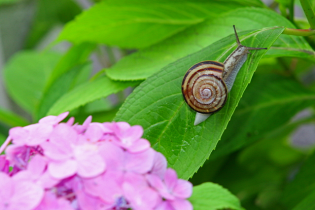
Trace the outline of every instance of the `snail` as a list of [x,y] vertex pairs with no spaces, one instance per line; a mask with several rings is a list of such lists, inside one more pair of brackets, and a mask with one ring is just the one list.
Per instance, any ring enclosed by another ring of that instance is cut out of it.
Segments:
[[250,50],[255,50],[268,49],[266,48],[256,48],[243,46],[240,42],[234,25],[233,25],[236,41],[238,46],[226,59],[223,63],[216,61],[203,61],[194,65],[188,70],[183,79],[182,86],[182,93],[186,102],[191,108],[197,112],[194,124],[194,126],[206,120],[211,114],[220,110],[224,105],[227,99],[228,95],[234,83],[236,77],[240,69],[247,59],[247,56]]

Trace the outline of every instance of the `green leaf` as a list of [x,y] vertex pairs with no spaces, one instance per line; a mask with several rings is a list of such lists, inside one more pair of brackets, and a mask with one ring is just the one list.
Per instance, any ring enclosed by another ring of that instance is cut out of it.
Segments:
[[0,5],[5,4],[11,4],[19,2],[21,0],[0,0]]
[[[255,8],[240,8],[218,16],[215,18],[210,18],[203,22],[187,29],[163,41],[150,47],[139,51],[122,59],[106,71],[109,77],[115,80],[135,80],[144,79],[161,69],[168,64],[178,59],[198,51],[221,38],[233,33],[232,26],[236,24],[237,31],[271,27],[277,25],[293,28],[296,27],[286,19],[278,14],[267,9]],[[267,52],[266,56],[270,57],[281,56],[290,56],[313,59],[315,54],[304,38],[295,36],[281,35],[279,39],[274,43],[271,49]]]
[[[82,73],[88,72],[88,75],[91,71],[91,64],[83,64],[76,66],[59,77],[53,84],[45,93],[45,94],[41,99],[36,115],[36,119],[38,119],[38,120],[46,115],[48,111],[55,102],[64,95],[76,86],[77,81],[78,77],[80,77]],[[87,82],[87,77],[86,79],[84,82]]]
[[315,201],[314,203],[315,197],[315,192],[314,190],[311,194],[305,195],[307,196],[303,199],[301,201],[298,205],[293,208],[293,210],[311,210],[315,209]]
[[[299,170],[298,174],[294,177],[293,181],[290,182],[285,189],[282,196],[282,201],[284,205],[290,209],[298,205],[305,206],[305,203],[309,203],[310,198],[306,198],[310,195],[313,199],[313,203],[314,203],[315,183],[315,169],[314,165],[315,159],[315,153],[308,158],[308,159],[305,163]],[[306,209],[314,209],[312,208],[305,208]],[[300,209],[305,209],[303,208],[299,208]]]
[[45,87],[45,90],[48,90],[53,83],[62,75],[69,71],[74,67],[81,64],[86,63],[90,54],[95,47],[95,45],[88,43],[81,43],[83,44],[76,45],[70,48],[67,53],[63,56],[55,67]]
[[113,0],[109,1],[103,1],[95,5],[90,9],[80,15],[73,21],[67,24],[58,39],[61,40],[68,40],[74,43],[78,43],[86,41],[91,42],[101,43],[109,45],[116,45],[125,48],[143,48],[149,46],[175,34],[190,26],[201,22],[208,18],[214,18],[219,14],[241,6],[254,6],[252,5],[262,6],[262,3],[258,1],[225,1],[212,0],[208,1],[198,0],[199,1],[191,0],[174,1],[158,0],[118,0],[120,1]]
[[33,23],[32,22],[31,30],[26,41],[25,48],[33,48],[50,29],[55,26],[59,25],[64,24],[70,21],[77,15],[81,12],[81,8],[79,6],[75,1],[71,0],[53,0],[55,1],[47,0],[41,0],[37,1],[37,5],[36,12]]
[[221,140],[211,158],[216,158],[225,155],[257,140],[265,138],[265,137],[289,122],[292,117],[298,112],[314,104],[315,100],[315,93],[307,89],[295,80],[293,78],[271,74],[255,74],[252,81],[235,111],[227,129],[224,133]]
[[46,115],[49,109],[57,99],[59,99],[66,91],[62,88],[69,90],[75,86],[77,82],[85,82],[86,76],[90,73],[89,68],[85,68],[85,65],[91,52],[96,46],[88,43],[84,43],[79,45],[76,45],[69,49],[67,53],[62,57],[54,68],[48,80],[45,85],[44,93],[36,110],[36,120]]
[[119,82],[110,80],[106,76],[98,79],[81,85],[61,97],[49,110],[48,115],[57,115],[61,113],[66,111],[70,111],[81,106],[98,99],[109,96],[111,94],[116,93],[123,90],[128,87],[137,85],[139,82]]
[[302,7],[312,29],[315,29],[315,12],[313,4],[315,4],[312,1],[308,0],[300,0],[300,2],[302,6]]
[[227,209],[240,210],[244,209],[241,206],[239,201],[237,197],[232,194],[221,186],[213,183],[205,183],[200,185],[193,188],[193,194],[188,200],[192,203],[194,210],[214,210]]
[[4,79],[6,88],[9,94],[17,104],[18,104],[27,111],[34,115],[35,108],[38,104],[43,94],[44,88],[47,81],[54,67],[60,58],[61,57],[59,54],[51,52],[41,53],[30,51],[25,51],[16,54],[6,65],[4,68]]
[[29,124],[25,119],[9,111],[5,110],[2,108],[0,108],[0,122],[1,122],[11,127],[21,126],[25,126]]
[[[144,128],[144,137],[148,139],[154,148],[164,154],[168,161],[168,165],[176,170],[179,176],[186,179],[190,177],[204,162],[207,159],[221,137],[242,95],[251,79],[260,59],[265,51],[259,51],[253,52],[240,71],[224,108],[204,122],[196,126],[192,126],[196,113],[185,104],[181,91],[181,85],[184,75],[189,68],[193,65],[204,60],[216,60],[221,62],[233,51],[231,50],[236,46],[234,34],[219,41],[200,51],[177,61],[167,66],[163,70],[149,78],[133,91],[117,114],[115,121],[126,121],[133,125],[138,124]],[[240,32],[242,43],[246,46],[256,47],[258,46],[269,47],[278,37],[283,31],[283,27],[274,27],[272,28],[266,28],[248,33],[244,36]]]

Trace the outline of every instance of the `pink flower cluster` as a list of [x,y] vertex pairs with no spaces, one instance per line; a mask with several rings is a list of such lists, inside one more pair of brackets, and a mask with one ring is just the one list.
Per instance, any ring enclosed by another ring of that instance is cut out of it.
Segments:
[[192,206],[186,199],[192,194],[192,185],[187,181],[178,179],[175,171],[167,167],[166,159],[162,154],[153,150],[147,140],[141,138],[143,131],[142,126],[130,126],[127,122],[107,123],[91,123],[91,117],[87,118],[83,125],[74,124],[74,118],[70,118],[66,123],[60,123],[69,113],[64,113],[58,116],[49,116],[42,119],[38,123],[23,127],[11,128],[7,141],[0,147],[0,154],[5,148],[5,155],[0,155],[0,209],[11,210],[105,210],[125,210],[129,209],[138,210],[191,210]]

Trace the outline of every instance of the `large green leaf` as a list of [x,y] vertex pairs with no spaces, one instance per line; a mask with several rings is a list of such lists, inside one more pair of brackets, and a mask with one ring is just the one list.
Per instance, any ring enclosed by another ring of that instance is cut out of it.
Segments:
[[78,16],[76,20],[68,23],[60,35],[58,40],[68,40],[75,43],[79,43],[85,41],[115,45],[125,48],[141,48],[149,46],[183,30],[190,26],[201,22],[208,18],[214,18],[219,14],[241,6],[262,6],[262,3],[258,1],[243,1],[211,0],[207,1],[203,0],[186,0],[178,1],[156,0],[118,0],[109,0],[100,2],[87,11]]
[[[305,206],[304,202],[309,203],[310,198],[306,198],[310,195],[313,199],[313,204],[314,202],[315,194],[315,169],[314,165],[315,159],[315,152],[305,163],[300,169],[298,173],[290,183],[289,183],[282,196],[282,200],[284,205],[291,209],[297,205],[300,205]],[[299,208],[301,209],[313,209],[311,208]]]
[[11,112],[0,107],[0,122],[5,124],[11,127],[20,126],[25,126],[29,124],[26,120],[19,116]]
[[35,112],[35,108],[38,104],[43,94],[44,88],[53,69],[53,68],[61,57],[59,54],[50,52],[43,53],[39,53],[31,51],[25,51],[17,54],[8,62],[4,68],[4,77],[6,88],[11,97],[23,108],[29,112],[33,114]]
[[119,82],[110,80],[106,77],[103,77],[96,80],[85,83],[79,86],[61,97],[49,110],[48,115],[57,115],[63,112],[70,111],[81,106],[98,99],[109,96],[111,94],[116,93],[123,90],[128,87],[137,85],[139,82]]
[[86,63],[91,52],[96,46],[88,43],[82,43],[82,44],[71,47],[66,54],[62,57],[54,68],[50,76],[45,85],[44,93],[40,100],[36,110],[35,116],[37,120],[38,119],[46,115],[50,107],[63,95],[77,84],[79,79],[80,82],[87,82],[86,73],[89,74],[91,68],[87,67],[86,69]]
[[[82,64],[77,66],[76,66],[69,71],[68,71],[58,78],[53,84],[45,93],[45,94],[41,99],[41,100],[40,104],[36,113],[36,119],[40,119],[46,115],[48,111],[56,101],[72,89],[77,85],[81,85],[77,84],[76,80],[82,75],[80,74],[84,74],[88,73],[88,76],[91,72],[92,68],[90,64]],[[86,82],[88,78],[81,82]]]
[[32,25],[31,30],[29,34],[25,44],[27,48],[31,48],[35,46],[41,39],[52,27],[63,24],[73,19],[77,15],[81,12],[81,9],[77,3],[73,0],[53,0],[55,1],[47,0],[41,0],[37,2],[36,13]]
[[196,185],[193,189],[193,194],[188,200],[193,204],[194,210],[213,210],[228,209],[239,210],[243,209],[241,206],[239,201],[237,197],[232,194],[221,186],[213,183],[204,183],[204,184],[197,186]]
[[[167,158],[169,166],[177,170],[179,176],[188,179],[204,162],[207,159],[221,137],[242,95],[251,79],[260,59],[265,51],[254,51],[240,71],[225,107],[205,121],[197,126],[192,126],[196,112],[190,109],[185,103],[181,93],[181,85],[184,75],[189,68],[198,62],[205,60],[214,60],[223,61],[231,52],[236,45],[234,35],[233,35],[216,42],[208,47],[198,52],[177,61],[167,66],[160,72],[149,78],[144,82],[130,95],[117,114],[116,121],[126,121],[133,125],[138,124],[142,125],[144,129],[144,137],[147,138],[155,149],[163,153]],[[251,32],[241,37],[244,45],[255,47],[260,46],[269,47],[278,37],[283,32],[283,27],[273,27]]]
[[[240,8],[218,16],[215,18],[210,18],[203,22],[187,29],[167,39],[148,48],[139,51],[122,59],[112,67],[106,70],[109,77],[116,80],[133,80],[144,79],[156,72],[168,64],[175,61],[180,58],[198,51],[221,38],[233,33],[232,25],[236,25],[237,30],[247,30],[280,25],[286,27],[294,28],[295,26],[286,19],[278,14],[267,9],[255,8]],[[314,59],[314,53],[306,41],[301,37],[285,35],[281,35],[279,39],[273,44],[272,48],[268,51],[266,56],[293,56]]]
[[292,117],[298,112],[314,104],[315,102],[315,92],[308,90],[295,80],[293,78],[272,74],[256,74],[239,104],[229,124],[227,129],[224,133],[216,149],[212,155],[212,158],[225,155],[257,140],[265,138],[269,134],[287,124]]

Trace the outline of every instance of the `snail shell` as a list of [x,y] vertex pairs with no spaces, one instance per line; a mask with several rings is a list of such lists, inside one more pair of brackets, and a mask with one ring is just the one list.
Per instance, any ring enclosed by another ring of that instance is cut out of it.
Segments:
[[226,101],[228,93],[228,90],[222,78],[222,74],[224,70],[224,64],[216,61],[203,61],[196,64],[189,69],[185,75],[182,84],[182,92],[185,100],[189,106],[197,112],[209,114],[217,111],[221,109],[224,105]]

